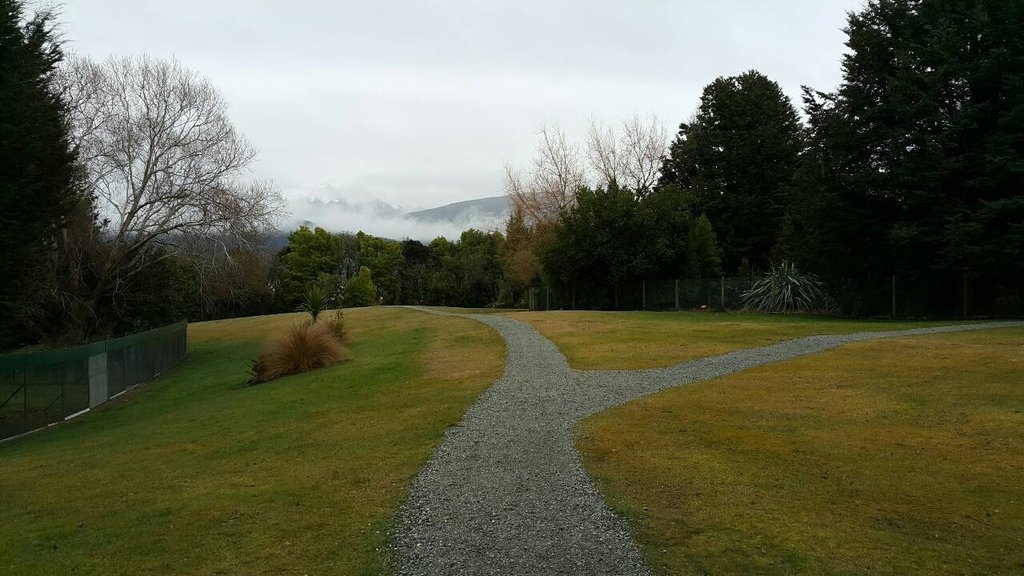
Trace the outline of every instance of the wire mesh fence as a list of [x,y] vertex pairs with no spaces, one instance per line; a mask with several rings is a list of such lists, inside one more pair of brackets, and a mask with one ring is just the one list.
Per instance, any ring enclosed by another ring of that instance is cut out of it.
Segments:
[[185,357],[187,344],[187,323],[181,323],[145,332],[68,349],[0,357],[0,439],[9,438],[68,418],[98,405],[134,386],[150,379],[172,367]]
[[743,307],[742,294],[752,286],[756,279],[746,277],[730,278],[725,277],[701,279],[660,279],[627,281],[602,287],[586,286],[567,287],[553,286],[534,287],[530,290],[528,306],[532,310],[558,310],[581,309],[616,310],[651,310],[655,311],[708,309],[737,310]]
[[[826,284],[827,300],[820,311],[860,317],[922,318],[927,317],[1018,317],[1024,314],[1024,297],[1020,286],[1006,288],[990,279],[931,274],[916,276],[907,275],[845,279]],[[532,310],[647,310],[656,311],[679,310],[746,310],[744,294],[758,281],[758,277],[743,276],[695,279],[642,279],[604,285],[580,285],[572,286],[544,285],[529,289],[527,306]]]

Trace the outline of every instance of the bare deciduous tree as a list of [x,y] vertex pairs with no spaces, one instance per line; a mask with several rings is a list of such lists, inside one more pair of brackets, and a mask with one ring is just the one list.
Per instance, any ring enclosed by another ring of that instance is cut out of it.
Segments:
[[578,148],[567,140],[564,133],[555,125],[541,128],[537,154],[533,162],[532,170],[525,177],[509,165],[506,165],[506,191],[515,207],[521,210],[527,221],[531,224],[555,221],[563,210],[573,204],[576,192],[587,183],[584,165]]
[[668,142],[668,134],[663,124],[652,114],[646,122],[635,114],[631,119],[622,123],[621,152],[625,185],[638,194],[645,194],[654,188],[659,178],[662,162],[666,155]]
[[506,163],[506,192],[511,201],[512,211],[506,223],[506,231],[509,241],[505,264],[506,274],[522,287],[529,283],[541,268],[536,254],[553,239],[562,211],[574,205],[578,190],[592,183],[604,187],[614,184],[627,188],[640,197],[649,193],[657,183],[663,158],[667,153],[668,133],[653,114],[647,122],[636,116],[622,124],[620,133],[595,121],[591,121],[585,153],[569,141],[557,126],[546,126],[540,131],[537,152],[530,171],[525,175]]
[[622,180],[623,164],[616,136],[610,128],[601,125],[593,119],[590,124],[587,154],[592,169],[596,174],[598,186],[607,186],[613,183],[618,183]]
[[98,211],[107,222],[110,254],[102,264],[95,297],[97,301],[108,282],[127,280],[159,258],[151,248],[160,245],[169,248],[161,254],[175,253],[174,237],[189,234],[228,244],[249,239],[269,230],[284,206],[280,196],[268,183],[243,181],[247,168],[256,151],[236,132],[227,115],[227,104],[208,80],[174,62],[141,57],[115,58],[100,64],[83,58],[72,58],[63,71],[63,87],[72,106],[73,142],[87,171],[87,182],[98,198]]
[[614,131],[595,122],[591,122],[587,154],[598,186],[605,186],[614,183],[634,191],[638,195],[647,194],[657,183],[662,162],[667,152],[668,134],[661,122],[653,115],[646,121],[635,115],[621,124],[621,133],[617,136]]

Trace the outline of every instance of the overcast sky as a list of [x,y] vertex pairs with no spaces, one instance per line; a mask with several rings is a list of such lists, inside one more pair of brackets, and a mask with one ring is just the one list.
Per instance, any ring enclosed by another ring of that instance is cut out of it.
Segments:
[[801,84],[830,91],[839,81],[846,11],[861,7],[861,0],[508,1],[499,3],[464,0],[429,1],[199,0],[63,0],[63,32],[73,51],[100,58],[113,54],[140,53],[173,58],[208,76],[227,98],[234,123],[260,151],[255,175],[272,179],[288,195],[321,194],[325,184],[351,200],[374,196],[409,209],[502,194],[502,164],[526,165],[534,151],[536,132],[546,122],[557,121],[570,136],[583,138],[589,118],[613,123],[637,113],[657,115],[672,129],[695,112],[701,88],[716,77],[756,69],[775,79],[798,104]]

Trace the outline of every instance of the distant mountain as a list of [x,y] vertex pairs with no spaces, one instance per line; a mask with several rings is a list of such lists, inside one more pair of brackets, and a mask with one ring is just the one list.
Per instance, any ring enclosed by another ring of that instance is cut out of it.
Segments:
[[297,198],[290,201],[289,206],[292,218],[269,243],[272,248],[277,249],[287,244],[287,233],[303,225],[311,227],[320,226],[332,232],[355,232],[360,230],[383,238],[410,238],[426,242],[441,235],[453,240],[458,238],[463,231],[472,228],[483,230],[501,230],[511,210],[506,196],[492,197],[458,202],[430,209],[408,212],[375,197],[349,198]]
[[422,222],[474,223],[474,227],[482,227],[478,223],[500,223],[506,219],[511,210],[510,204],[507,196],[498,196],[458,202],[430,209],[407,213],[405,217]]
[[403,210],[375,197],[360,201],[347,201],[343,199],[332,199],[328,200],[312,199],[308,201],[316,213],[331,212],[344,212],[365,214],[380,218],[391,218],[401,216]]

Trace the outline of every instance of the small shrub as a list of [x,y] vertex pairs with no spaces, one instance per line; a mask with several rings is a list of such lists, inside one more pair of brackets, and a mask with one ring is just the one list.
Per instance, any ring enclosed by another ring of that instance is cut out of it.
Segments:
[[742,295],[746,308],[760,312],[779,313],[822,311],[829,307],[824,285],[815,275],[800,271],[795,264],[784,261],[780,266],[773,268]]
[[303,311],[307,312],[311,315],[313,324],[317,321],[319,314],[329,306],[329,293],[324,287],[318,284],[313,284],[308,288],[304,294],[302,303],[299,307],[299,311]]
[[337,337],[339,341],[346,345],[350,340],[350,336],[345,327],[344,311],[340,309],[336,309],[332,315],[326,320],[326,325],[333,334]]
[[373,305],[377,303],[377,290],[375,285],[372,280],[371,271],[366,266],[362,266],[359,271],[358,275],[349,280],[344,290],[343,300],[346,307],[361,307]]
[[323,323],[302,323],[291,327],[282,337],[271,341],[261,354],[252,363],[253,376],[248,383],[256,384],[273,380],[288,375],[301,373],[324,367],[346,359],[348,353],[342,343],[332,330]]

